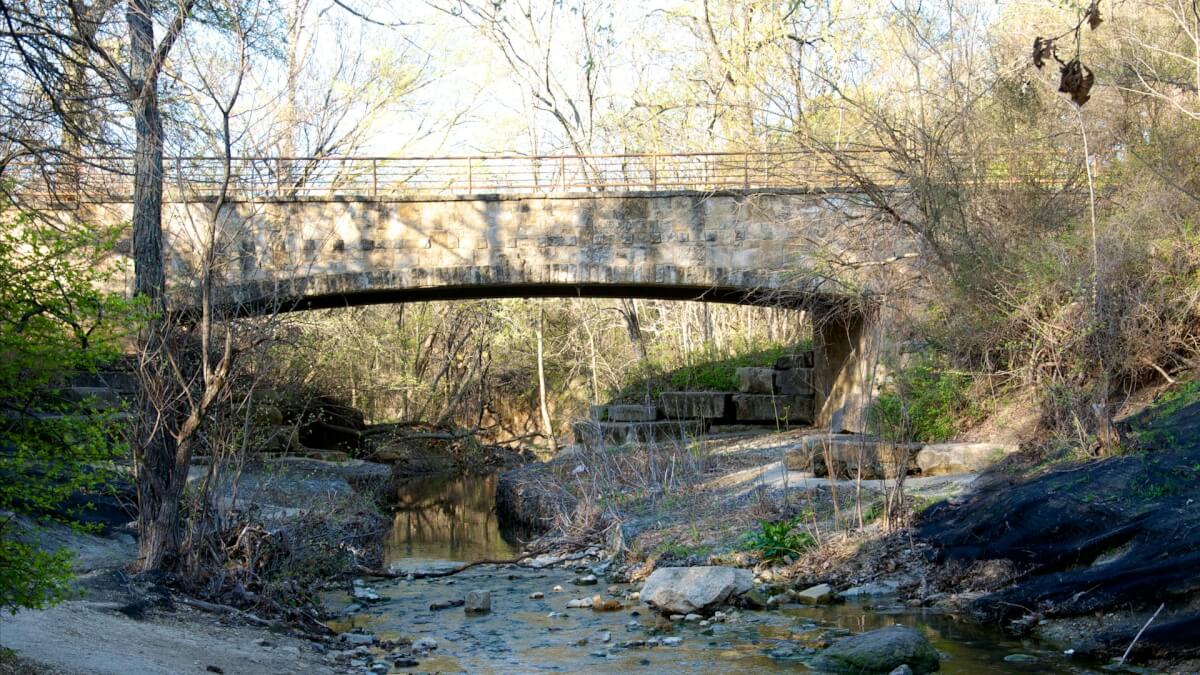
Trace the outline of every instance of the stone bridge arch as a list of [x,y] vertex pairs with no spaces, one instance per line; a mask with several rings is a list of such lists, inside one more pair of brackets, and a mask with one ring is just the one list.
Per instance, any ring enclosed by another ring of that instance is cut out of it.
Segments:
[[[860,431],[866,364],[874,360],[870,321],[860,313],[846,312],[840,301],[843,286],[820,273],[830,253],[862,250],[861,231],[846,225],[867,215],[846,193],[760,188],[755,190],[513,195],[505,194],[407,198],[344,196],[241,199],[225,203],[216,218],[220,228],[222,299],[243,314],[413,301],[513,297],[626,297],[802,307],[813,312],[817,353],[818,424]],[[171,202],[164,207],[169,283],[184,295],[194,276],[205,224],[214,216],[212,201]],[[128,205],[117,203],[106,218],[128,217]],[[880,257],[903,252],[873,250]]]

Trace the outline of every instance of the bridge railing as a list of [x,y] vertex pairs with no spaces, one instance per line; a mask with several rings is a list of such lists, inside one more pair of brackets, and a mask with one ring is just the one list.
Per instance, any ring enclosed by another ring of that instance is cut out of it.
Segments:
[[[846,152],[836,156],[802,151],[748,153],[625,154],[541,156],[351,157],[240,157],[230,160],[229,197],[237,199],[292,199],[350,197],[383,198],[434,198],[484,194],[543,194],[565,192],[595,192],[599,193],[771,189],[837,190],[856,187],[861,178],[888,188],[905,182],[882,152]],[[25,186],[26,195],[42,189],[47,197],[85,201],[128,201],[133,193],[132,161],[127,158],[95,158],[66,165],[43,162],[9,163],[5,177]],[[168,201],[215,196],[225,180],[225,163],[218,157],[177,157],[164,159],[164,187]],[[972,169],[973,180],[1012,182],[1029,179],[1029,168],[993,158],[983,158]]]

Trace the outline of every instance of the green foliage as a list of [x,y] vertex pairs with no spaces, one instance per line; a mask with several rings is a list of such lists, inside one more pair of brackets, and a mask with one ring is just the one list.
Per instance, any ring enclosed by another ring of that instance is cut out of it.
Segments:
[[686,365],[670,369],[662,360],[648,361],[629,373],[625,384],[614,398],[619,401],[638,401],[648,395],[652,398],[665,391],[737,391],[739,385],[736,372],[740,367],[770,367],[779,359],[789,354],[811,349],[811,343],[790,346],[780,345],[759,346],[731,354],[720,354],[711,349],[695,352],[686,357]]
[[[121,451],[114,428],[115,412],[97,410],[86,401],[72,401],[52,392],[63,376],[72,372],[91,372],[120,353],[120,342],[136,317],[134,304],[98,290],[117,270],[105,271],[100,261],[115,240],[116,231],[45,228],[23,216],[13,218],[0,209],[0,217],[9,219],[0,235],[0,355],[0,498],[0,512],[26,513],[37,516],[55,512],[71,493],[97,489],[105,481],[107,463]],[[40,552],[18,537],[16,517],[0,520],[0,608],[37,607],[63,599],[70,570],[70,557],[64,552]]]
[[745,548],[757,552],[764,561],[771,562],[780,560],[790,555],[796,555],[817,546],[815,540],[809,533],[794,531],[802,519],[798,517],[775,522],[760,521],[760,530],[749,535]]
[[963,417],[973,414],[972,406],[965,396],[972,380],[969,375],[951,370],[945,358],[926,354],[910,366],[899,371],[883,388],[872,410],[872,422],[881,436],[898,441],[938,442],[951,438]]
[[60,602],[70,596],[71,564],[72,558],[68,550],[60,550],[51,552],[40,550],[33,545],[0,535],[0,609],[15,613],[18,608],[39,608]]

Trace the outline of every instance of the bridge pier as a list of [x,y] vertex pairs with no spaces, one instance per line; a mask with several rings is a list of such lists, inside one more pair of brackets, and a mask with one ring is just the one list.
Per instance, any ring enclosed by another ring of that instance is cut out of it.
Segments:
[[866,431],[869,409],[872,399],[879,359],[880,337],[878,333],[878,311],[834,305],[813,308],[814,371],[816,426],[829,427],[833,433],[851,432],[861,433]]

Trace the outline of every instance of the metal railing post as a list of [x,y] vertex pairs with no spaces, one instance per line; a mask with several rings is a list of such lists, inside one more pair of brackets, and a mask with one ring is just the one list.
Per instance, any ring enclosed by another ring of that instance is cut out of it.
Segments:
[[653,191],[657,191],[658,187],[657,170],[658,158],[657,154],[652,156],[651,169],[651,188]]
[[372,164],[372,187],[371,194],[372,198],[378,198],[378,160],[374,158],[371,160]]
[[568,188],[567,187],[566,160],[565,155],[560,158],[560,187],[562,192],[566,192]]
[[467,160],[468,184],[468,194],[474,194],[473,181],[473,161],[471,157],[468,157]]
[[749,154],[744,154],[743,160],[744,168],[744,189],[749,189],[750,187],[749,159]]

